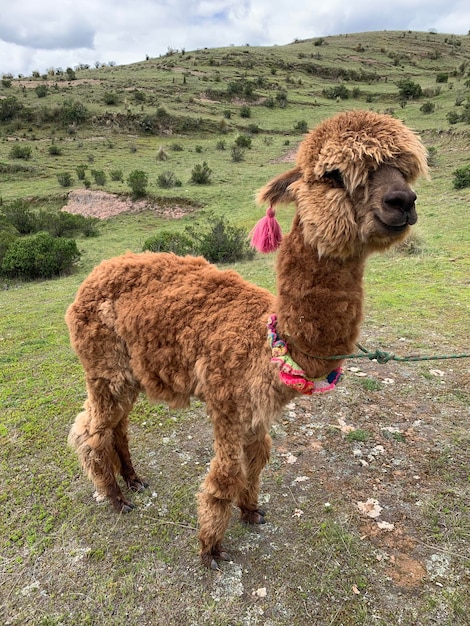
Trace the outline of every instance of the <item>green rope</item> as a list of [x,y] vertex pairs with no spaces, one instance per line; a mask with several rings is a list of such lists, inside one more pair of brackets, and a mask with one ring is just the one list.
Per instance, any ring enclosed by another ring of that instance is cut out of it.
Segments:
[[421,356],[416,356],[412,355],[408,356],[398,356],[392,353],[377,349],[373,353],[364,348],[361,344],[357,343],[357,347],[362,351],[357,353],[324,357],[313,357],[316,358],[330,360],[341,360],[348,359],[367,358],[370,360],[377,360],[378,363],[383,364],[390,362],[388,361],[410,362],[434,360],[452,359],[461,358],[470,358],[470,353],[447,355]]

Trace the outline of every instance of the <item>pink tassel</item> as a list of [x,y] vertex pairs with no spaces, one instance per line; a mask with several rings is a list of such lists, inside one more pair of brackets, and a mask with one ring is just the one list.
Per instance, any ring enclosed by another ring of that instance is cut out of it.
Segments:
[[275,213],[272,207],[268,207],[266,214],[255,226],[251,232],[251,246],[255,248],[260,252],[265,253],[273,252],[278,249],[282,239],[282,235],[281,228],[275,216]]

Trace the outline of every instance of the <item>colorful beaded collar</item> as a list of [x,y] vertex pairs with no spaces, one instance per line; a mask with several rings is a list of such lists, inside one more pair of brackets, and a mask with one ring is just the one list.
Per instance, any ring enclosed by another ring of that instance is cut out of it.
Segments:
[[340,367],[333,370],[324,379],[310,379],[306,374],[295,362],[289,354],[286,342],[279,337],[276,330],[277,315],[271,315],[268,319],[267,325],[268,333],[268,341],[272,351],[271,361],[280,364],[279,376],[282,382],[286,385],[293,388],[300,393],[307,395],[312,395],[315,393],[325,393],[333,390],[343,377],[343,371]]

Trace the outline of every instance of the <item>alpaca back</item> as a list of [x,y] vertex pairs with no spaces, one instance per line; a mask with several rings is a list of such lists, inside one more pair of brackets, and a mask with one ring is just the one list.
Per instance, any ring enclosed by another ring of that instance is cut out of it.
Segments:
[[[266,351],[266,317],[273,312],[274,298],[268,291],[246,282],[234,271],[221,271],[201,258],[181,257],[164,253],[129,254],[100,263],[82,285],[67,312],[66,320],[70,330],[72,344],[86,370],[87,377],[108,379],[116,367],[124,378],[140,387],[151,399],[168,401],[173,406],[187,405],[191,395],[215,398],[227,393],[227,380],[233,381],[230,393],[243,395],[248,383],[244,374],[251,370],[252,362],[260,367],[260,355]],[[270,360],[266,355],[266,368]]]

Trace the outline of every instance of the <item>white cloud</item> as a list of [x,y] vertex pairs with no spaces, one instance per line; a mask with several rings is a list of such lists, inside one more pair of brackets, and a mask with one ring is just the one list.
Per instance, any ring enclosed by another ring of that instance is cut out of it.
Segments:
[[165,53],[169,48],[189,50],[233,45],[282,45],[295,40],[351,32],[378,30],[427,30],[434,28],[439,32],[466,34],[470,27],[470,11],[467,0],[391,0],[378,6],[368,0],[331,0],[327,2],[291,4],[283,0],[82,0],[62,0],[56,3],[49,0],[14,0],[2,14],[0,22],[0,74],[6,73],[30,75],[33,70],[43,72],[52,67],[74,67],[80,63],[129,63]]

